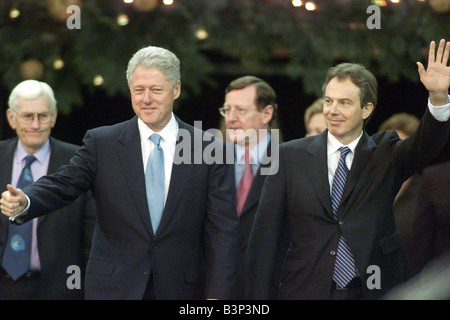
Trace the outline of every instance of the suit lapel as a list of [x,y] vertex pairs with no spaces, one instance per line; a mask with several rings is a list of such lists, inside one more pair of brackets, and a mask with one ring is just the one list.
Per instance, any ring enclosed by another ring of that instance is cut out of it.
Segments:
[[129,123],[119,138],[120,145],[117,152],[127,183],[128,189],[135,205],[138,214],[150,235],[154,235],[153,234],[146,197],[145,177],[142,160],[142,153],[139,132],[137,122],[137,118],[136,116],[128,122]]
[[252,208],[259,203],[262,188],[264,184],[265,180],[267,176],[261,175],[261,168],[270,167],[271,164],[264,160],[271,153],[271,144],[269,139],[266,152],[262,161],[260,161],[260,165],[253,180],[253,182],[246,200],[242,210],[241,216],[245,214],[248,210]]
[[366,166],[372,156],[373,150],[376,146],[375,142],[371,139],[365,131],[364,132],[358,144],[355,149],[355,153],[352,165],[349,173],[347,178],[341,202],[343,204],[342,207],[345,208],[345,202],[352,192],[362,172]]
[[[179,202],[190,180],[190,176],[194,167],[194,156],[195,152],[194,147],[194,130],[197,130],[175,117],[175,118],[178,123],[179,129],[175,151],[175,158],[179,157],[183,158],[183,152],[190,151],[190,158],[192,165],[182,163],[180,164],[175,164],[176,159],[174,159],[168,193],[160,224],[155,235],[159,235],[169,223],[170,220],[176,211]],[[180,138],[180,129],[186,130],[190,133],[191,141],[190,149],[188,150],[182,149],[186,147],[186,141],[183,142]],[[202,154],[202,150],[197,151]]]
[[328,130],[326,130],[322,133],[312,138],[312,144],[306,149],[309,156],[306,162],[306,165],[309,176],[319,199],[329,216],[332,217],[332,212],[329,181],[328,177],[327,148],[327,134]]

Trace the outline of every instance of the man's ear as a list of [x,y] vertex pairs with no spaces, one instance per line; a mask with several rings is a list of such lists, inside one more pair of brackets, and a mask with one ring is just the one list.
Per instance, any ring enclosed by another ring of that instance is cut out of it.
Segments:
[[262,112],[263,116],[263,123],[265,124],[269,124],[273,117],[274,111],[274,107],[271,105],[267,105],[263,110]]
[[363,108],[363,117],[362,115],[363,120],[367,119],[370,116],[374,109],[374,107],[373,103],[369,102]]
[[6,115],[7,117],[8,122],[11,128],[14,130],[16,129],[15,119],[15,115],[13,111],[11,109],[7,109]]

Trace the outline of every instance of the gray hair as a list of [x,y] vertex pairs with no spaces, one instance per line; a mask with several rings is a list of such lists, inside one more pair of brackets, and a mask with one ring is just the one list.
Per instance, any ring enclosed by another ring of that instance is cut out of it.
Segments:
[[8,103],[9,109],[16,113],[19,99],[26,100],[32,100],[37,99],[44,95],[46,95],[49,99],[49,103],[50,111],[56,110],[56,102],[52,88],[46,83],[35,80],[25,80],[17,85],[12,91],[9,97]]
[[146,68],[158,68],[165,75],[167,79],[172,85],[174,87],[181,77],[180,66],[180,61],[175,54],[168,50],[160,47],[148,46],[137,51],[129,61],[126,73],[128,84],[129,85],[132,79],[132,75],[135,69],[139,66]]

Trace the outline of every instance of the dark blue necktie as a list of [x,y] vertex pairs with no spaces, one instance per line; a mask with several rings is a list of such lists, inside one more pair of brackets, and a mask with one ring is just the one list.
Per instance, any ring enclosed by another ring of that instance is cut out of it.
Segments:
[[[356,276],[356,271],[354,259],[349,247],[343,235],[341,235],[338,245],[334,270],[333,275],[333,279],[342,289]],[[334,218],[338,219],[337,212],[341,202],[346,180],[349,170],[345,162],[345,158],[351,150],[347,147],[342,147],[339,149],[340,153],[340,159],[333,179],[332,192],[331,199],[332,197],[332,207]]]
[[[30,221],[21,225],[10,224],[9,227],[7,243],[3,258],[3,268],[11,277],[15,281],[28,271],[30,266],[30,262],[32,233],[32,221]],[[36,159],[33,155],[29,155],[25,158],[26,164],[22,171],[16,187],[21,189],[33,182],[33,178],[30,166]]]
[[154,145],[154,149],[149,156],[146,169],[145,177],[147,198],[152,226],[154,234],[155,234],[161,219],[164,207],[165,182],[164,161],[164,153],[160,144],[161,142],[161,136],[157,134],[152,134],[150,138]]

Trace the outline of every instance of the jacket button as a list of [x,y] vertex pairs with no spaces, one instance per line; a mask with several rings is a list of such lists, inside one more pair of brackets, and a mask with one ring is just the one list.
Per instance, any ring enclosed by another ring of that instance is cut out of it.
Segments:
[[330,255],[334,255],[333,256],[337,253],[333,250],[331,250],[330,253]]

